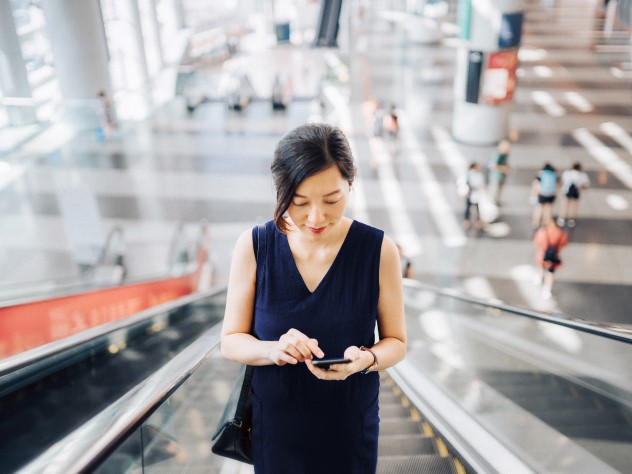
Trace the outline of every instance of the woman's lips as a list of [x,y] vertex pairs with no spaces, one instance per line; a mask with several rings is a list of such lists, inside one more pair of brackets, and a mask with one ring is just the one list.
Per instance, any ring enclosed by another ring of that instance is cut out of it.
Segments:
[[326,228],[326,226],[324,227],[317,228],[309,227],[307,228],[311,231],[310,232],[317,234],[324,232],[324,231]]

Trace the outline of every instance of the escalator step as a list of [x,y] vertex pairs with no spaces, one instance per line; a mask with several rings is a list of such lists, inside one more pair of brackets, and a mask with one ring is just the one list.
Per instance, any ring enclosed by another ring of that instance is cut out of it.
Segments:
[[387,420],[380,421],[380,436],[402,435],[415,434],[422,434],[421,427],[419,423],[411,419],[409,420]]
[[389,390],[390,391],[380,391],[379,397],[380,403],[380,405],[385,404],[400,404],[401,406],[401,397],[398,395]]
[[430,454],[437,455],[436,446],[432,438],[419,435],[396,435],[392,436],[380,436],[379,443],[378,457],[385,456],[413,455],[426,454]]
[[452,461],[448,458],[444,458],[434,455],[417,455],[413,456],[391,456],[381,457],[378,459],[377,474],[454,474],[455,472]]
[[400,404],[396,404],[380,405],[379,412],[380,419],[383,420],[390,418],[401,418],[410,419],[410,410]]

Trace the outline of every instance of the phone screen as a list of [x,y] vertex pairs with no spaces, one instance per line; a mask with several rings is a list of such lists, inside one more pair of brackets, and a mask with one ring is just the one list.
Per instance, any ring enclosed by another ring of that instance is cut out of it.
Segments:
[[353,362],[349,359],[341,358],[331,358],[329,359],[319,359],[321,360],[316,359],[312,360],[313,365],[320,368],[325,370],[329,369],[330,365],[335,364],[343,364]]

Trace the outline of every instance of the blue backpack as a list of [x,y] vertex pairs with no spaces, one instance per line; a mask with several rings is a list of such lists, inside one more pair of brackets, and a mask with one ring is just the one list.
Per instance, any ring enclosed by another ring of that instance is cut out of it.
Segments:
[[556,194],[557,190],[557,183],[558,179],[557,175],[554,171],[550,170],[542,170],[539,175],[539,194],[545,196],[552,196]]

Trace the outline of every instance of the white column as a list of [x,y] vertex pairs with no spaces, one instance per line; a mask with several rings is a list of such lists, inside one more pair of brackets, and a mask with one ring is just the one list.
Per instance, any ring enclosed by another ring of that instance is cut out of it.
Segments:
[[162,44],[160,34],[160,28],[155,0],[139,0],[143,2],[141,6],[141,15],[142,29],[145,47],[145,53],[147,58],[150,77],[155,78],[162,68],[164,61]]
[[183,0],[173,0],[173,8],[174,14],[176,18],[176,24],[179,29],[187,28],[187,24],[185,10],[183,3]]
[[95,99],[100,90],[104,90],[110,97],[112,92],[108,68],[109,57],[106,42],[103,21],[98,0],[47,0],[42,3],[42,9],[45,17],[46,27],[54,58],[54,64],[63,99],[69,101],[78,100]]
[[10,0],[0,0],[0,88],[5,98],[5,105],[11,125],[20,125],[36,122],[35,110],[32,101],[32,93],[20,47],[20,42],[16,29]]
[[456,140],[466,143],[477,145],[493,144],[508,136],[511,106],[516,80],[517,54],[522,30],[523,0],[462,0],[459,4],[459,20],[462,42],[457,54],[457,67],[454,88],[455,94],[452,132]]

